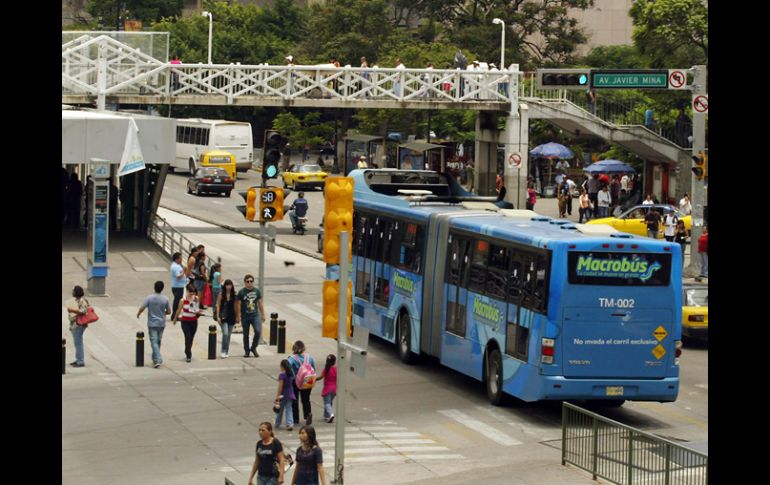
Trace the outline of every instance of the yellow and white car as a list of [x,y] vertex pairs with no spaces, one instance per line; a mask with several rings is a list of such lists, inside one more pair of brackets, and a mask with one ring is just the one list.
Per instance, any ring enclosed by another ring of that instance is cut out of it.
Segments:
[[683,336],[700,339],[708,340],[708,285],[683,285],[682,330]]
[[[643,236],[647,236],[647,225],[644,219],[651,209],[655,209],[664,219],[667,214],[672,212],[685,223],[685,228],[689,234],[691,227],[691,216],[682,214],[673,206],[665,204],[656,204],[652,205],[639,205],[632,207],[615,217],[609,217],[592,219],[586,224],[607,224],[622,232]],[[658,238],[663,240],[664,234],[664,229],[661,224],[658,233]]]
[[316,187],[323,188],[328,174],[317,164],[299,164],[291,166],[287,171],[282,173],[284,189],[290,187],[296,191],[308,187]]

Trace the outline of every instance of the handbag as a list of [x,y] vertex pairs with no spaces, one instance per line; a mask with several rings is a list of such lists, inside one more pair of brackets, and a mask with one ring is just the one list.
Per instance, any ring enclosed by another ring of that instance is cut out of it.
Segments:
[[86,326],[91,323],[98,321],[99,317],[91,306],[88,306],[85,314],[78,314],[76,318],[76,324],[82,326]]
[[204,306],[212,306],[213,298],[211,288],[209,284],[206,284],[204,292],[201,300],[201,304]]

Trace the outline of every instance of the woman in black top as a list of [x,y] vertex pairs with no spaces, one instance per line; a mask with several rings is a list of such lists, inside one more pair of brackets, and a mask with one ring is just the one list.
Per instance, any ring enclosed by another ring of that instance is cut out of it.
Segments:
[[215,303],[215,315],[217,320],[220,324],[222,332],[221,349],[221,358],[227,358],[229,354],[230,339],[235,322],[235,313],[236,295],[233,282],[227,278],[222,285],[222,289],[218,294],[217,300]]
[[301,427],[299,433],[301,444],[296,453],[296,459],[297,467],[293,476],[291,485],[326,485],[323,467],[322,451],[318,444],[313,426],[306,425]]
[[674,242],[680,244],[683,262],[684,262],[687,233],[685,226],[684,221],[678,219],[676,226],[674,237]]
[[284,468],[285,458],[282,446],[279,440],[275,438],[272,429],[272,424],[269,422],[262,422],[259,426],[259,432],[261,440],[257,442],[255,460],[249,478],[248,485],[254,485],[253,480],[256,473],[257,475],[257,485],[280,485],[284,483]]

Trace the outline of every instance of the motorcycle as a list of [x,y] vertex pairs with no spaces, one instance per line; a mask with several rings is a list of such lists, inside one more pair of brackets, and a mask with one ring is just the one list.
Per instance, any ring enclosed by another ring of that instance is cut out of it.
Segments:
[[297,223],[292,228],[294,234],[297,234],[304,235],[306,230],[306,226],[308,219],[305,215],[301,217],[297,217]]

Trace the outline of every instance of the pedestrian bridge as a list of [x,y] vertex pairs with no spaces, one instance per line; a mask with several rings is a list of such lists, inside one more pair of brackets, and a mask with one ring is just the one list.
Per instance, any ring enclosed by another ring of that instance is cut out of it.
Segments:
[[640,125],[618,126],[593,115],[568,100],[564,90],[535,91],[532,73],[521,73],[514,64],[510,70],[494,71],[336,67],[330,65],[284,66],[223,64],[171,64],[148,55],[106,35],[85,34],[62,45],[62,104],[94,104],[103,109],[104,103],[131,104],[203,105],[306,107],[314,108],[457,109],[504,112],[518,111],[519,103],[527,103],[530,118],[546,119],[567,132],[597,136],[612,141],[648,160],[669,163],[678,163],[689,160],[689,151]]

